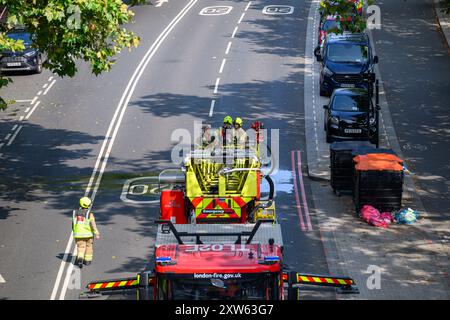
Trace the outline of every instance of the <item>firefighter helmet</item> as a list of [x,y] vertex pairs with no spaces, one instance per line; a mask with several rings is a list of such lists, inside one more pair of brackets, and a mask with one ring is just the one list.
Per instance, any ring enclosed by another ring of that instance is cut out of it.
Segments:
[[231,116],[226,116],[223,121],[224,124],[228,124],[233,125],[233,120]]
[[91,199],[88,197],[82,197],[79,202],[80,206],[83,208],[88,208],[92,203]]

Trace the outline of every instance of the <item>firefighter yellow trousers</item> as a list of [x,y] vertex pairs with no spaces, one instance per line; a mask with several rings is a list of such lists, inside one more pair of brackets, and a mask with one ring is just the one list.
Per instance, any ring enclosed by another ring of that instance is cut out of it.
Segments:
[[93,238],[77,238],[79,239],[75,239],[77,247],[77,259],[80,259],[86,261],[92,261],[93,257]]

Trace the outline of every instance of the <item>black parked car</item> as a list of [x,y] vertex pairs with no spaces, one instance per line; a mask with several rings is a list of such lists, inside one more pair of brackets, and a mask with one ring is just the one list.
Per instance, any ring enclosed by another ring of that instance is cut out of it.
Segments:
[[15,40],[23,40],[25,50],[19,52],[7,51],[0,52],[0,72],[13,71],[31,71],[37,73],[42,73],[42,56],[38,49],[32,48],[32,36],[26,30],[22,29],[18,29],[8,33],[7,36]]
[[329,34],[326,36],[324,44],[321,50],[316,50],[315,55],[318,61],[322,63],[320,78],[320,95],[325,96],[330,96],[335,88],[362,88],[369,89],[372,93],[373,85],[366,80],[368,75],[373,73],[374,64],[378,63],[378,57],[373,55],[369,37],[365,34],[358,33],[358,34],[345,33],[341,35]]
[[329,144],[334,141],[350,140],[363,141],[367,140],[374,144],[378,143],[377,123],[376,109],[371,99],[369,97],[367,89],[351,88],[353,89],[336,89],[333,93],[328,105],[324,105],[325,115],[324,128],[326,132],[326,140]]

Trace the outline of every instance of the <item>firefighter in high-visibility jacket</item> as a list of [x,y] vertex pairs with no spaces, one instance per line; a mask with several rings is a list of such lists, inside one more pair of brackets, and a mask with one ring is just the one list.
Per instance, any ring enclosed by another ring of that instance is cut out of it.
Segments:
[[248,144],[248,138],[247,134],[243,128],[242,129],[243,124],[243,120],[241,118],[237,117],[234,122],[233,135],[233,139],[235,147],[239,148],[243,148],[247,146]]
[[79,200],[80,209],[74,212],[72,224],[73,237],[74,237],[77,247],[77,255],[76,264],[81,268],[83,264],[90,265],[93,258],[93,249],[94,235],[96,239],[100,239],[100,234],[97,228],[94,215],[91,209],[92,202],[90,198],[84,197]]

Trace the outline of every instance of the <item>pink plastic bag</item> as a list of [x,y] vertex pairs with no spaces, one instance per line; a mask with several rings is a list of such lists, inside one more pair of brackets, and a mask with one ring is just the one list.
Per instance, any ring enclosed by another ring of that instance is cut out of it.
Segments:
[[369,205],[364,205],[361,210],[360,215],[362,219],[368,223],[368,224],[376,227],[387,228],[389,223],[392,221],[392,217],[391,217],[390,213],[386,213],[380,214],[380,212],[375,208]]
[[375,218],[380,216],[380,212],[375,208],[369,205],[364,205],[361,210],[360,213],[361,218],[368,223],[370,222],[371,218]]
[[393,222],[394,220],[391,213],[387,212],[383,212],[382,214],[381,212],[380,218],[386,222],[387,224],[388,222],[388,224]]

